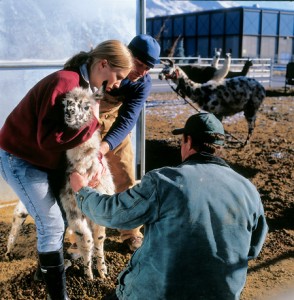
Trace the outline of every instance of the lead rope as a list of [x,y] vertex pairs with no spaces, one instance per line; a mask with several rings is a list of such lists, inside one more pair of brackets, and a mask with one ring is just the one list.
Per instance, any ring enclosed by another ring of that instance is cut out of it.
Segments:
[[166,80],[171,89],[177,94],[179,100],[179,98],[181,98],[188,104],[193,108],[199,113],[201,112],[201,110],[193,105],[193,104],[180,94],[170,83],[166,78]]

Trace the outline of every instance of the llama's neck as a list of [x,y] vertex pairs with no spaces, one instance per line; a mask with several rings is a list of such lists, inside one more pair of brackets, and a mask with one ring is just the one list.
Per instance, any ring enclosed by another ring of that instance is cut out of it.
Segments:
[[183,76],[179,76],[178,79],[177,90],[181,92],[179,93],[185,96],[187,96],[190,98],[191,95],[193,90],[194,90],[197,88],[201,87],[201,84],[196,83],[189,79],[185,73],[183,71]]
[[186,80],[187,79],[188,81],[188,77],[186,73],[178,66],[176,68],[176,73],[178,73],[177,75],[177,79],[182,78]]
[[217,69],[218,69],[219,62],[221,54],[221,49],[215,49],[215,54],[212,61],[211,66]]
[[220,56],[214,56],[213,60],[212,61],[211,66],[217,69],[219,65]]
[[242,71],[241,69],[241,74],[242,76],[246,76],[251,66],[251,64],[247,62],[246,61],[245,66],[244,64]]
[[230,54],[227,54],[223,65],[220,69],[216,71],[212,79],[213,80],[218,81],[226,77],[229,71],[231,63],[231,58]]

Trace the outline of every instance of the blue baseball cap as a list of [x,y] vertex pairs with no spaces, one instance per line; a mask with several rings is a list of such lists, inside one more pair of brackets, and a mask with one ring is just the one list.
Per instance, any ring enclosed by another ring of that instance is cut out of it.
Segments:
[[153,68],[156,63],[159,62],[160,50],[160,46],[156,40],[152,37],[148,35],[144,34],[140,34],[133,38],[129,44],[128,47],[131,51],[133,55],[133,56],[137,58],[148,66],[148,67]]

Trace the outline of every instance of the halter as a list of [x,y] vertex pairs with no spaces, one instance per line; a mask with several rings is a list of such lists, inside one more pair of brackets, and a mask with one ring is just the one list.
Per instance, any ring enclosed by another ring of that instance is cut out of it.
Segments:
[[173,91],[177,94],[178,98],[181,98],[188,104],[198,112],[198,113],[202,111],[201,110],[194,106],[191,102],[187,100],[185,96],[183,98],[183,96],[179,91],[179,90],[174,88],[170,83],[168,80],[169,79],[176,80],[177,78],[176,72],[174,70],[171,75],[170,75],[168,79],[165,75],[165,78],[168,84]]

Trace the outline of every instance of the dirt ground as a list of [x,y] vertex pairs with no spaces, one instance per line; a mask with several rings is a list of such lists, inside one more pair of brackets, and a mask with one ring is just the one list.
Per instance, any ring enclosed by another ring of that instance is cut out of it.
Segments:
[[[261,299],[294,299],[294,195],[293,186],[294,172],[293,165],[294,157],[293,153],[294,145],[294,94],[293,89],[285,94],[282,90],[267,90],[267,96],[259,111],[255,130],[250,145],[243,148],[239,148],[235,138],[244,140],[247,132],[247,125],[242,114],[226,118],[223,123],[227,132],[231,134],[226,145],[223,156],[233,169],[250,179],[258,188],[263,202],[269,227],[269,233],[262,251],[258,258],[249,264],[247,283],[241,297],[242,300]],[[22,229],[15,248],[13,252],[14,258],[8,262],[3,259],[11,223],[14,205],[0,208],[0,299],[35,299],[45,299],[45,289],[43,283],[34,281],[33,276],[37,266],[35,226],[29,217]],[[146,171],[166,165],[176,165],[180,162],[179,137],[171,137],[170,130],[183,125],[188,116],[195,113],[194,109],[173,93],[164,94],[152,94],[148,100],[146,110]],[[117,275],[124,267],[130,258],[131,254],[125,246],[120,243],[117,231],[107,229],[107,237],[105,245],[106,258],[109,274],[107,280],[101,280],[95,271],[96,278],[92,281],[86,280],[83,276],[83,271],[81,259],[75,260],[71,259],[72,266],[67,269],[68,292],[71,299],[100,299],[115,288]],[[69,245],[67,237],[65,243],[65,250]]]

